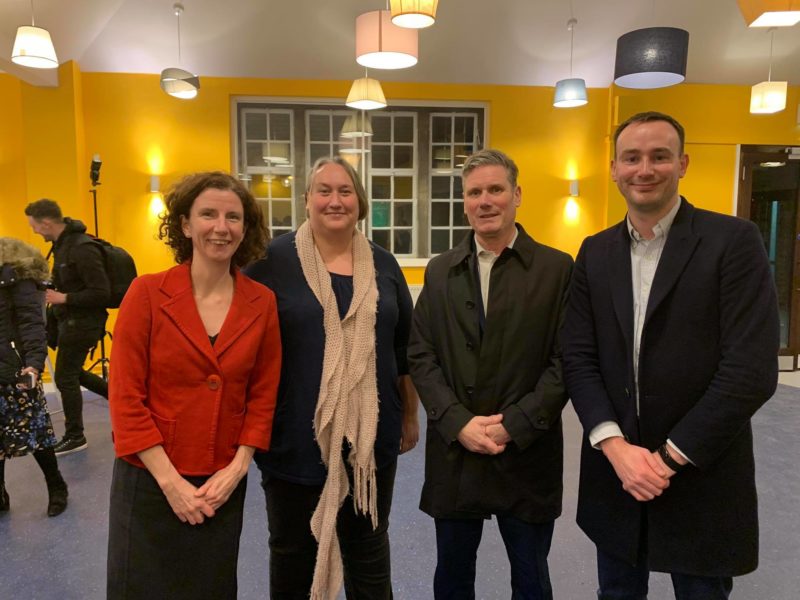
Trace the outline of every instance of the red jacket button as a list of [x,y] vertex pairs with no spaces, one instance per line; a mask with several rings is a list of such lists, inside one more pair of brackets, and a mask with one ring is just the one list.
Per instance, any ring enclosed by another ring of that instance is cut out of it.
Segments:
[[212,375],[207,378],[207,384],[209,389],[213,391],[219,389],[221,382],[221,378],[217,375]]

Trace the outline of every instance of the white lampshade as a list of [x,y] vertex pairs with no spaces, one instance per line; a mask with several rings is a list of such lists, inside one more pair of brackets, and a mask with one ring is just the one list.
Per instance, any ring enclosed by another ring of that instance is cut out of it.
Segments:
[[365,67],[381,69],[399,69],[411,67],[418,62],[418,30],[398,26],[392,23],[390,10],[379,10],[361,14],[356,20],[356,62]]
[[765,81],[753,86],[751,90],[750,114],[770,114],[782,111],[786,108],[787,90],[787,81]]
[[46,69],[58,67],[58,59],[49,32],[45,29],[33,26],[22,26],[18,27],[11,58],[12,62],[27,67]]
[[782,27],[793,26],[800,21],[800,0],[738,0],[738,5],[748,27]]
[[373,131],[370,118],[367,114],[363,116],[358,114],[351,114],[345,121],[340,134],[341,138],[354,138],[369,137],[373,135]]
[[268,162],[274,165],[287,165],[290,163],[289,154],[289,142],[269,142],[262,144],[262,157],[265,162]]
[[558,81],[555,87],[554,106],[560,108],[565,108],[582,106],[588,103],[585,81],[579,78],[570,78]]
[[185,70],[178,68],[167,68],[162,71],[161,76],[160,83],[162,90],[171,96],[181,99],[191,99],[197,96],[200,86],[199,77]]
[[365,77],[354,80],[346,100],[346,104],[348,107],[360,110],[371,110],[387,107],[387,102],[379,81],[368,77]]
[[399,27],[414,29],[426,28],[434,24],[438,4],[438,0],[391,0],[390,5],[392,18],[392,22]]

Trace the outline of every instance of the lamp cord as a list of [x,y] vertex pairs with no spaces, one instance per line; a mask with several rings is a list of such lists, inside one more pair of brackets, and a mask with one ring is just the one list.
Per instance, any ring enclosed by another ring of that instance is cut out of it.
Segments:
[[769,67],[768,76],[768,81],[771,81],[772,62],[773,56],[773,49],[774,37],[775,27],[770,28],[770,36],[771,34],[770,43]]
[[177,24],[177,29],[178,51],[178,64],[180,65],[182,64],[181,51],[181,40],[180,17],[180,12],[176,10]]
[[34,9],[33,0],[31,0],[31,14],[32,26],[35,27],[35,22]]

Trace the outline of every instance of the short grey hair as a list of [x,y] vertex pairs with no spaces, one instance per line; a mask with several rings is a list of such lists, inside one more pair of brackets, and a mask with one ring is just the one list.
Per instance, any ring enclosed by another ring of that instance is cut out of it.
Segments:
[[464,182],[469,173],[478,168],[486,166],[501,166],[506,169],[508,180],[513,190],[517,189],[517,180],[519,172],[518,168],[514,161],[507,155],[501,151],[494,149],[484,149],[470,155],[465,161],[462,170],[462,182]]

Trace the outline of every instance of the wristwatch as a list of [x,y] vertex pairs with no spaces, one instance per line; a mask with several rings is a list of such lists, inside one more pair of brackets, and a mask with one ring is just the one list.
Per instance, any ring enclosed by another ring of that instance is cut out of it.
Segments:
[[680,471],[686,466],[681,464],[674,460],[669,451],[666,443],[659,447],[657,451],[665,465],[676,472]]

